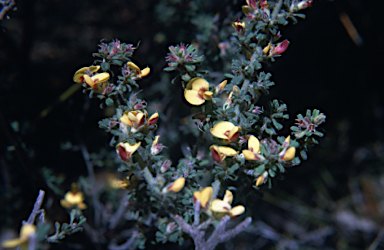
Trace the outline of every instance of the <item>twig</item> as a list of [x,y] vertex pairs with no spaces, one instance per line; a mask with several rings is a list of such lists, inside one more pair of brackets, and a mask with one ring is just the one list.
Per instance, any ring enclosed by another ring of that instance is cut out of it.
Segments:
[[24,224],[34,224],[34,223],[36,216],[40,214],[40,221],[41,219],[43,223],[44,221],[44,216],[45,214],[43,209],[40,209],[40,208],[42,204],[45,193],[43,190],[39,190],[39,194],[37,198],[32,211],[26,223]]
[[120,221],[120,220],[124,214],[127,208],[127,204],[128,196],[125,194],[120,202],[119,208],[117,210],[114,215],[110,218],[109,223],[109,230],[113,230],[117,225]]
[[373,242],[372,242],[367,250],[373,250],[377,249],[377,248],[384,236],[384,228],[382,229],[381,229],[376,237]]
[[215,231],[206,243],[203,249],[206,250],[213,250],[218,244],[228,240],[234,237],[238,234],[243,231],[249,226],[252,221],[252,218],[250,217],[247,218],[239,224],[233,229],[226,231],[224,231],[226,225],[230,218],[228,215],[223,218],[219,224],[219,225]]
[[94,205],[95,225],[97,228],[100,224],[101,218],[101,212],[103,211],[102,206],[98,200],[98,197],[97,190],[95,187],[95,176],[94,172],[93,165],[91,162],[89,153],[86,147],[83,143],[80,143],[80,146],[81,150],[87,169],[88,174],[89,176],[91,187],[91,192],[92,200]]
[[108,247],[109,250],[124,250],[131,249],[134,242],[136,238],[137,232],[133,232],[133,233],[129,239],[124,243],[123,244],[118,246],[119,245],[112,244],[109,246]]
[[0,20],[3,20],[4,16],[6,15],[7,11],[11,10],[16,4],[15,0],[10,0],[6,1],[1,1],[0,3],[2,6],[2,8],[0,12]]

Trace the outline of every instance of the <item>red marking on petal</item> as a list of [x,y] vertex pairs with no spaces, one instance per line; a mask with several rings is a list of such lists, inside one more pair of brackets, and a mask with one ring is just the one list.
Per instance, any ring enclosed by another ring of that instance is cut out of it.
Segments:
[[121,159],[125,161],[127,161],[129,159],[129,155],[122,146],[119,146],[118,151],[118,153]]

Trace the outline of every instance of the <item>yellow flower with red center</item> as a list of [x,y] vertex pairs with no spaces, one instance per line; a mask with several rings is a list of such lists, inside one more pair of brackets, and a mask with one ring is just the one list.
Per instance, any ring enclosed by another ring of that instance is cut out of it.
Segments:
[[212,157],[217,163],[222,164],[226,157],[229,156],[233,156],[239,153],[239,152],[234,149],[230,147],[213,145],[208,149],[210,149],[212,156]]
[[116,150],[118,154],[123,161],[128,161],[131,157],[134,152],[140,147],[141,143],[142,142],[131,144],[127,142],[123,143],[124,142],[120,142],[116,147]]
[[19,238],[15,239],[12,239],[3,241],[1,246],[4,248],[12,248],[21,247],[22,250],[26,250],[28,249],[28,245],[29,239],[30,237],[36,234],[36,226],[32,224],[25,224],[23,225],[22,225],[20,230],[20,234]]
[[209,201],[210,201],[212,194],[213,190],[212,187],[206,187],[200,191],[195,191],[194,194],[194,201],[199,200],[201,208],[206,209]]
[[231,204],[232,204],[233,199],[233,195],[231,191],[227,190],[223,199],[224,200],[217,199],[213,200],[210,204],[210,210],[212,211],[212,215],[217,219],[221,219],[223,216],[228,215],[232,218],[240,215],[244,213],[245,211],[245,207],[241,205],[236,206],[232,208]]
[[238,21],[233,23],[232,25],[236,30],[239,35],[240,35],[244,34],[245,28],[245,23],[240,21],[240,20]]
[[87,205],[83,202],[84,200],[84,196],[82,192],[78,190],[77,184],[76,183],[72,183],[71,190],[65,194],[64,199],[61,200],[60,203],[62,207],[70,209],[73,208],[78,208],[82,210],[87,208]]
[[[109,73],[105,72],[97,74],[96,74],[92,76],[86,75],[88,74],[83,75],[84,81],[85,83],[93,89],[96,90],[100,90],[104,89],[109,78],[110,77]],[[102,85],[104,86],[101,86]]]
[[132,62],[128,62],[127,65],[130,69],[134,70],[136,73],[137,78],[141,79],[142,78],[146,76],[150,73],[150,69],[151,68],[147,67],[141,70],[140,69],[137,65]]
[[163,189],[163,193],[171,192],[173,193],[177,193],[181,191],[185,184],[185,178],[183,177],[181,177],[176,180]]
[[96,72],[100,69],[100,66],[92,66],[88,67],[84,67],[75,72],[74,76],[73,77],[73,81],[77,83],[82,83],[84,79],[83,76],[87,74],[87,75],[91,75]]
[[137,111],[125,111],[123,115],[119,120],[121,122],[125,124],[130,127],[131,127],[131,132],[136,132],[141,129],[144,125],[150,126],[154,125],[157,122],[159,115],[157,112],[152,115],[149,119],[147,119],[148,115],[146,111],[144,111],[144,113],[141,111],[135,110]]
[[197,77],[190,80],[185,89],[184,92],[185,99],[191,104],[197,106],[202,104],[207,100],[211,100],[212,98],[213,92],[209,91],[209,84],[205,79],[198,77]]
[[240,127],[236,126],[230,122],[226,121],[223,121],[216,123],[210,131],[212,135],[218,138],[222,139],[226,142],[229,142],[237,140],[239,137],[239,132],[241,129]]
[[254,161],[255,160],[262,160],[266,159],[260,154],[260,143],[258,139],[255,136],[251,135],[248,139],[248,149],[246,150],[242,150],[242,152],[246,160]]

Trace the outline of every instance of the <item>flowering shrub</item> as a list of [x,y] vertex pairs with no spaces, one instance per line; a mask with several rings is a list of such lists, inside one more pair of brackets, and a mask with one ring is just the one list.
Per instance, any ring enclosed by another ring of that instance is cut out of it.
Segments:
[[[79,69],[73,76],[73,81],[83,86],[86,93],[101,100],[101,108],[114,108],[114,116],[100,120],[99,127],[111,134],[110,145],[115,148],[120,162],[118,170],[126,175],[116,185],[126,192],[122,211],[128,210],[130,215],[127,220],[137,222],[129,228],[134,232],[126,244],[132,247],[145,248],[148,238],[156,238],[151,244],[173,242],[182,245],[192,238],[196,249],[214,249],[218,244],[236,236],[251,223],[251,213],[241,199],[244,193],[255,192],[265,184],[271,189],[275,179],[285,173],[287,168],[299,165],[302,159],[307,159],[308,146],[319,143],[314,136],[322,137],[323,133],[316,129],[325,121],[325,115],[318,110],[308,110],[305,116],[298,115],[296,126],[291,126],[291,132],[281,132],[289,117],[286,104],[279,100],[267,100],[270,89],[274,84],[270,79],[272,75],[263,71],[263,64],[274,61],[289,48],[289,40],[282,40],[278,25],[286,25],[290,19],[296,22],[298,17],[305,16],[296,12],[310,5],[311,1],[285,1],[247,0],[242,9],[244,15],[243,20],[234,21],[233,44],[238,56],[232,60],[231,72],[226,73],[220,84],[211,83],[209,71],[198,69],[204,58],[193,45],[182,44],[169,47],[169,52],[165,59],[167,67],[163,70],[175,75],[170,83],[179,84],[183,91],[185,99],[193,108],[191,128],[200,132],[188,156],[175,164],[161,154],[164,146],[156,132],[161,115],[157,112],[149,116],[146,110],[147,102],[138,98],[138,92],[133,92],[133,88],[139,88],[138,81],[150,74],[150,67],[141,68],[130,60],[137,47],[115,40],[109,43],[100,43],[98,52],[92,55],[97,58],[93,65]],[[74,208],[79,216],[85,208],[97,210],[100,202],[93,191],[89,191],[93,203],[85,205],[83,193],[74,185],[61,201],[63,208]],[[236,226],[227,229],[228,220],[236,220]],[[119,220],[110,221],[109,229],[115,228]],[[16,243],[26,244],[24,233]],[[94,227],[102,227],[96,217]]]

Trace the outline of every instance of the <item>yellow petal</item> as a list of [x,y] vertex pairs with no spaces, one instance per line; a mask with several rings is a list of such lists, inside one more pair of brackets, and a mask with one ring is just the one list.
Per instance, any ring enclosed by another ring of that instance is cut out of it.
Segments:
[[263,52],[264,55],[267,55],[271,47],[271,45],[269,42],[268,45],[264,48],[262,52]]
[[234,141],[238,139],[239,137],[239,132],[241,129],[240,127],[236,126],[231,129],[229,134],[228,137],[231,141]]
[[90,66],[89,69],[90,72],[93,73],[97,72],[100,68],[101,67],[97,65],[95,66]]
[[194,194],[194,198],[200,201],[201,207],[206,208],[207,204],[211,198],[213,190],[212,187],[207,187],[200,191],[195,191]]
[[63,199],[61,199],[60,202],[61,206],[65,208],[71,208],[72,206],[70,203]]
[[87,205],[85,203],[81,202],[82,203],[77,204],[79,209],[83,210],[87,208]]
[[36,232],[36,226],[32,224],[25,224],[21,227],[20,234],[20,238],[21,240],[25,239],[23,240],[28,240],[28,237],[32,234]]
[[226,190],[223,200],[225,202],[226,202],[231,205],[233,200],[233,195],[231,191],[227,190]]
[[231,123],[231,122],[226,121],[223,121],[216,123],[210,131],[213,136],[223,139],[228,139],[228,135],[225,135],[225,133],[227,133],[229,134],[232,128],[236,126]]
[[185,183],[185,178],[183,177],[181,177],[179,178],[173,182],[170,186],[168,186],[167,190],[175,193],[179,192],[184,187]]
[[288,135],[284,141],[285,142],[287,142],[288,147],[290,144],[290,134],[289,137]]
[[137,65],[132,62],[128,62],[127,65],[128,67],[134,70],[139,74],[141,74],[141,70],[140,69]]
[[227,84],[227,80],[225,80],[222,82],[216,87],[217,91],[218,92],[222,91],[225,87]]
[[84,75],[84,73],[78,73],[73,76],[73,81],[77,83],[81,83],[83,81],[81,79]]
[[93,88],[96,84],[92,79],[91,77],[87,75],[83,75],[84,80],[87,85]]
[[234,149],[230,147],[224,146],[219,146],[218,149],[219,153],[224,155],[227,156],[233,156],[239,153],[239,152]]
[[138,117],[139,112],[142,114],[141,117],[143,116],[143,113],[139,111],[131,111],[127,113],[128,117],[129,120],[133,122],[137,122],[139,120]]
[[239,206],[236,206],[229,211],[229,215],[232,217],[235,217],[240,215],[244,213],[245,211],[245,207],[241,205],[237,205]]
[[67,192],[64,197],[64,200],[71,204],[72,205],[76,205],[82,202],[84,199],[82,192],[73,193],[71,192]]
[[119,121],[124,123],[130,127],[134,126],[133,125],[131,120],[129,119],[128,114],[129,113],[127,110],[125,113],[124,111],[124,115],[119,119]]
[[157,145],[160,137],[158,134],[156,137],[155,135],[155,138],[152,144],[152,146],[153,146]]
[[262,185],[265,181],[265,179],[262,175],[258,177],[256,182],[255,185],[258,186]]
[[189,83],[187,84],[186,89],[190,89],[198,91],[202,89],[208,90],[209,88],[209,84],[204,78],[196,77],[192,79],[191,79]]
[[246,160],[254,161],[255,160],[262,160],[258,158],[255,154],[255,153],[249,150],[242,150],[242,152]]
[[2,247],[5,248],[15,248],[25,242],[20,239],[10,239],[12,240],[7,240],[2,242]]
[[96,74],[95,75],[91,77],[93,81],[95,84],[106,81],[108,80],[110,76],[109,73],[105,72],[104,73]]
[[248,149],[254,152],[255,153],[260,153],[260,143],[258,139],[254,136],[253,135],[249,137],[248,142]]
[[249,13],[250,13],[250,8],[248,6],[244,5],[242,6],[242,10],[245,16],[246,15]]
[[286,152],[283,157],[282,159],[286,161],[290,161],[294,159],[295,155],[296,149],[295,147],[290,147]]
[[191,104],[197,106],[202,104],[206,101],[205,100],[199,97],[199,92],[195,90],[191,90],[185,89],[184,92],[185,99]]
[[212,201],[210,205],[210,209],[214,212],[223,213],[227,213],[229,212],[231,208],[230,204],[219,199],[216,199]]
[[148,67],[144,68],[146,69],[141,70],[140,77],[141,78],[145,77],[146,76],[150,73],[150,68]]
[[204,99],[207,100],[211,100],[213,95],[213,92],[209,91],[205,91],[203,95]]
[[84,67],[80,69],[75,72],[75,76],[77,74],[85,74],[89,69],[89,67]]
[[132,152],[134,152],[140,147],[141,143],[142,142],[134,143],[136,144],[131,144],[127,142],[125,144],[124,142],[122,146],[126,149],[125,150],[128,152],[134,153]]

